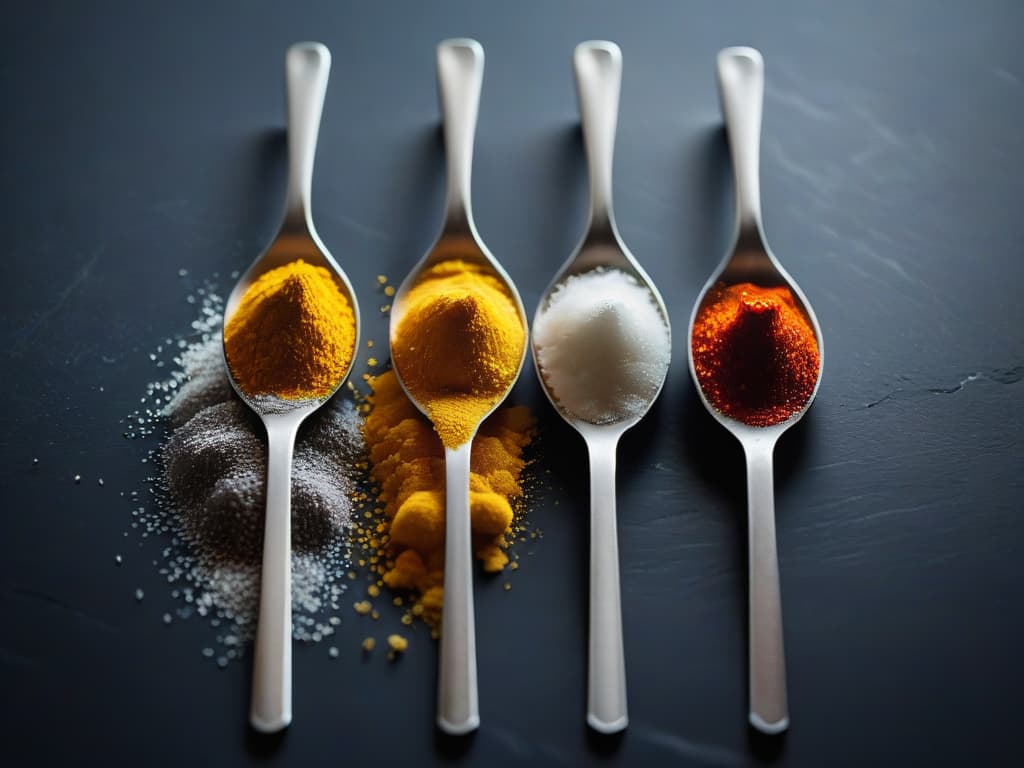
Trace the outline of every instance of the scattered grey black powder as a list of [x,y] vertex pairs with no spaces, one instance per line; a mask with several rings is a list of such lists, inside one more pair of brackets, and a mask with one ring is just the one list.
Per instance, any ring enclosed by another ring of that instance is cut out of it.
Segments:
[[[151,354],[158,368],[169,367],[167,378],[150,384],[142,401],[150,407],[129,417],[128,438],[164,433],[164,440],[146,461],[159,465],[159,474],[152,478],[154,501],[133,511],[133,529],[141,529],[141,537],[164,536],[169,541],[157,566],[169,585],[171,598],[183,603],[173,613],[182,620],[197,613],[216,627],[223,653],[203,653],[222,666],[241,655],[254,630],[258,606],[265,494],[266,458],[265,435],[262,424],[234,393],[226,376],[220,337],[223,302],[209,286],[190,297],[189,303],[200,303],[200,314],[189,337],[159,346],[158,355],[166,349],[176,354],[170,364]],[[339,601],[349,578],[350,559],[345,531],[352,514],[352,502],[364,453],[360,414],[346,393],[339,395],[306,421],[299,433],[294,456],[292,505],[293,521],[293,635],[298,640],[316,642],[332,635],[339,622]],[[169,624],[174,618],[167,612],[162,621]]]

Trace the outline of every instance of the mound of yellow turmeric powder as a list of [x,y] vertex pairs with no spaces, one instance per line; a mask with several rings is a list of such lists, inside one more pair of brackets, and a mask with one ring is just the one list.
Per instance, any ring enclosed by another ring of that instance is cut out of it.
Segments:
[[[371,409],[364,423],[371,467],[370,477],[377,485],[384,514],[370,541],[378,546],[381,556],[375,567],[385,584],[393,590],[409,590],[413,595],[411,614],[438,626],[443,597],[445,518],[445,478],[443,445],[427,421],[403,392],[394,373],[389,371],[372,379]],[[500,572],[509,561],[506,551],[513,528],[513,506],[522,494],[523,452],[535,434],[535,421],[527,407],[519,406],[499,409],[483,423],[472,445],[470,493],[471,517],[474,551],[487,572]]]
[[456,447],[467,442],[477,424],[502,398],[517,376],[526,342],[526,329],[515,303],[501,280],[477,265],[459,260],[447,260],[428,269],[406,295],[398,308],[400,319],[391,341],[392,360],[410,394],[423,406],[445,446]]
[[250,396],[269,395],[284,399],[322,398],[330,394],[348,369],[354,355],[356,328],[353,308],[329,269],[297,260],[263,274],[251,284],[224,329],[225,354],[232,376],[243,392]]

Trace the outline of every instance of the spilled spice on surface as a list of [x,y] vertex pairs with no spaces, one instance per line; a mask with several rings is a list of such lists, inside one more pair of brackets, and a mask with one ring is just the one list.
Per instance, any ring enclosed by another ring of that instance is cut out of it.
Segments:
[[[377,506],[357,521],[356,538],[366,554],[366,564],[387,588],[408,594],[408,599],[394,604],[408,606],[402,623],[411,624],[414,617],[421,618],[436,631],[440,624],[443,595],[445,520],[445,473],[443,444],[429,423],[406,396],[392,370],[370,379],[373,392],[368,399],[364,428],[370,461],[370,476],[377,489]],[[535,436],[536,421],[525,405],[500,408],[482,424],[471,449],[470,510],[474,552],[485,572],[498,573],[509,563],[508,546],[524,526],[523,483],[527,462],[522,455]]]

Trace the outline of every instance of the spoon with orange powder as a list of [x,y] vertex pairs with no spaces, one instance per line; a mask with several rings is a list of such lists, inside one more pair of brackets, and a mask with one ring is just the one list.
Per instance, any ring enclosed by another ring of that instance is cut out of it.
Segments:
[[690,323],[689,366],[701,398],[710,413],[742,443],[747,460],[749,563],[749,724],[768,735],[784,732],[789,724],[786,687],[781,605],[774,516],[773,449],[780,436],[803,416],[815,397],[820,381],[822,361],[822,335],[812,308],[797,285],[768,248],[762,226],[759,183],[759,151],[765,68],[761,54],[753,48],[735,47],[720,51],[717,62],[718,83],[734,169],[736,193],[736,232],[734,245],[710,278],[695,305]]
[[330,52],[320,43],[298,43],[286,53],[289,177],[285,218],[274,241],[240,278],[225,305],[223,342],[229,380],[241,399],[260,416],[268,436],[266,504],[259,615],[255,646],[250,722],[257,731],[275,733],[291,723],[291,464],[295,438],[300,424],[335,393],[350,373],[359,336],[359,314],[355,294],[345,274],[318,237],[311,216],[311,184],[318,133],[330,66]]
[[524,308],[514,284],[483,243],[473,222],[470,199],[472,153],[484,66],[484,51],[474,39],[446,39],[437,48],[437,72],[443,119],[448,176],[447,204],[443,228],[438,239],[404,280],[394,298],[389,331],[392,364],[398,380],[411,401],[431,421],[444,446],[445,508],[444,590],[440,644],[437,724],[442,731],[453,735],[472,733],[479,725],[474,609],[472,587],[472,538],[470,498],[470,464],[472,441],[481,422],[503,401],[518,378],[526,353],[527,326]]

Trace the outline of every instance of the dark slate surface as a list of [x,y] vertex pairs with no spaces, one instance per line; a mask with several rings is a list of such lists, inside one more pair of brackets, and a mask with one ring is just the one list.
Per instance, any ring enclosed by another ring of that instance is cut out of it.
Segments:
[[[781,3],[342,3],[42,3],[7,6],[0,32],[0,190],[6,241],[0,467],[6,512],[0,546],[0,763],[202,764],[745,765],[771,760],[785,766],[1017,764],[1022,672],[1022,449],[1024,76],[1018,53],[1024,13],[1015,2],[859,4]],[[604,36],[621,44],[625,63],[615,185],[620,230],[667,297],[676,331],[675,361],[659,406],[623,444],[619,510],[632,727],[621,741],[595,741],[584,729],[586,485],[582,443],[551,413],[528,369],[513,398],[535,406],[543,422],[542,465],[551,483],[532,513],[545,538],[529,548],[510,593],[483,581],[477,591],[483,728],[463,746],[437,740],[432,727],[436,657],[421,632],[402,664],[362,663],[356,646],[367,629],[346,613],[334,662],[323,645],[295,650],[295,725],[281,741],[263,741],[246,732],[248,664],[219,671],[198,653],[215,632],[199,622],[160,623],[172,603],[152,563],[160,544],[123,537],[132,507],[119,493],[145,487],[147,442],[123,440],[120,423],[155,373],[147,354],[165,337],[185,331],[194,314],[183,297],[206,277],[244,267],[273,234],[284,195],[282,53],[293,40],[319,38],[335,53],[316,173],[314,212],[324,240],[349,272],[369,314],[368,336],[384,339],[373,290],[378,271],[399,280],[436,234],[444,189],[432,51],[440,38],[466,35],[480,39],[488,54],[473,179],[479,229],[521,287],[529,311],[584,225],[585,185],[569,56],[576,42]],[[741,453],[699,408],[685,366],[685,328],[696,293],[726,247],[731,224],[731,184],[713,77],[715,51],[732,43],[757,45],[768,62],[762,166],[768,240],[815,305],[828,345],[824,382],[810,416],[780,445],[777,505],[793,728],[782,744],[752,743],[746,729],[744,496]]]

